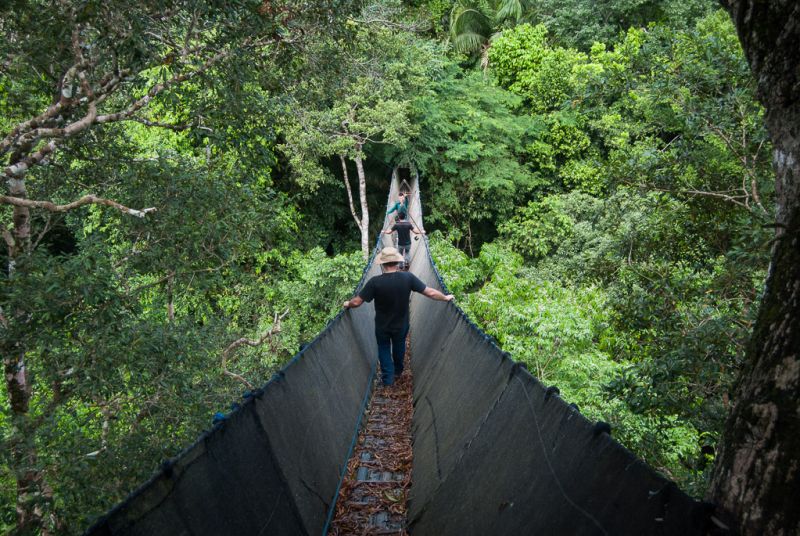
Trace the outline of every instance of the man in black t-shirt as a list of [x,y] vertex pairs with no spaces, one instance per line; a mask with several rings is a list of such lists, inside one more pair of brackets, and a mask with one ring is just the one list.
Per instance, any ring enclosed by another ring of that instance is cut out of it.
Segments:
[[390,234],[393,232],[397,232],[397,247],[404,260],[404,264],[407,265],[408,261],[408,256],[411,246],[411,233],[420,234],[424,234],[424,231],[419,230],[413,225],[405,219],[405,214],[399,212],[398,214],[396,223],[390,228],[383,232],[386,234]]
[[420,293],[431,299],[442,301],[450,301],[454,299],[454,295],[445,295],[439,291],[426,286],[421,280],[411,273],[400,271],[399,267],[404,259],[394,247],[385,247],[375,260],[383,267],[383,273],[370,279],[356,296],[342,305],[346,308],[356,308],[365,302],[375,301],[375,333],[378,346],[378,356],[381,368],[383,386],[393,385],[395,375],[400,376],[403,371],[406,337],[409,327],[409,298],[412,291]]

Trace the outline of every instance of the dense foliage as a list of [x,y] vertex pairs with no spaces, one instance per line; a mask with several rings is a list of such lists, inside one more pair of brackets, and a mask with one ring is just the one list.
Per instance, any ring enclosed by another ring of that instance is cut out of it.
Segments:
[[[363,242],[379,231],[388,177],[398,165],[418,169],[433,254],[464,309],[512,355],[591,417],[610,421],[622,443],[695,494],[701,494],[765,275],[773,201],[769,146],[746,63],[727,15],[708,2],[609,0],[601,10],[591,1],[470,2],[385,0],[354,8],[345,2],[317,3],[313,9],[290,2],[145,2],[141,3],[11,2],[0,11],[0,134],[17,144],[0,154],[10,184],[9,197],[65,204],[91,193],[134,210],[155,207],[142,218],[100,202],[57,212],[43,205],[30,206],[30,236],[21,233],[22,208],[5,199],[0,217],[4,240],[0,322],[6,373],[25,374],[30,392],[24,412],[14,401],[14,384],[7,382],[0,417],[0,529],[77,533],[206,427],[211,416],[252,385],[261,384],[328,321],[361,275]],[[61,100],[62,111],[26,134],[15,129]],[[348,201],[350,174],[360,179],[360,202]],[[234,340],[264,336],[263,344],[227,350]],[[93,106],[105,121],[81,126]],[[54,153],[36,157],[51,139],[58,142]],[[62,99],[66,85],[82,99]],[[36,494],[20,488],[20,482],[36,483]],[[131,19],[124,24],[113,18],[124,10]],[[112,88],[103,74],[119,77]]]
[[[362,260],[349,252],[330,258],[324,253],[327,242],[307,244],[296,234],[316,217],[302,213],[279,163],[274,92],[287,80],[264,66],[286,63],[303,54],[318,29],[328,39],[342,33],[323,10],[268,12],[260,2],[246,3],[66,3],[38,8],[21,1],[4,8],[0,43],[5,64],[0,75],[0,131],[17,145],[2,157],[4,171],[53,137],[60,146],[53,156],[38,163],[33,159],[20,197],[66,203],[91,193],[135,208],[156,207],[142,219],[97,203],[64,212],[32,209],[27,241],[17,211],[3,210],[0,222],[9,247],[3,254],[2,341],[5,369],[26,379],[27,398],[16,397],[9,383],[3,397],[0,428],[3,437],[0,520],[3,533],[16,525],[23,532],[81,532],[88,522],[143,481],[164,458],[176,454],[251,384],[260,384],[322,328],[358,280]],[[81,73],[83,101],[63,104],[61,112],[21,141],[14,128],[42,110],[62,89],[77,54],[89,56]],[[235,348],[223,359],[223,351],[239,337],[257,338],[271,332],[262,346]],[[104,99],[90,100],[104,90],[104,69],[121,78]],[[82,117],[111,117],[80,131]],[[113,121],[116,110],[137,112]],[[216,54],[226,54],[223,62],[207,63]],[[27,512],[27,526],[17,521]],[[125,12],[126,23],[113,18]]]
[[[465,258],[439,239],[433,245],[446,275],[474,318],[507,349],[545,381],[555,383],[590,416],[612,422],[621,441],[696,494],[703,493],[705,473],[729,406],[728,394],[742,360],[768,258],[773,196],[768,143],[747,67],[728,16],[720,10],[698,20],[693,28],[679,29],[664,25],[630,30],[612,43],[595,43],[588,53],[560,46],[545,26],[518,25],[495,39],[488,52],[490,71],[498,85],[523,98],[519,125],[534,123],[518,157],[533,178],[533,190],[513,198],[510,216],[493,220],[499,236],[482,247],[476,259]],[[504,199],[495,195],[485,206],[499,213]]]

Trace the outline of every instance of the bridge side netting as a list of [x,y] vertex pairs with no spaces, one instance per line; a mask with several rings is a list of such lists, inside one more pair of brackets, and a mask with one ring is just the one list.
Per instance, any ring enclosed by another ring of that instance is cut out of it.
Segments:
[[132,535],[179,534],[213,535],[236,534],[319,534],[337,485],[372,372],[376,351],[369,307],[340,315],[298,357],[263,388],[245,400],[242,406],[169,463],[146,484],[86,532],[95,535]]
[[[173,534],[214,535],[319,534],[325,524],[363,409],[363,403],[375,370],[377,353],[373,327],[374,308],[371,303],[336,316],[317,338],[305,348],[267,384],[245,399],[240,407],[176,457],[165,463],[156,475],[87,530],[90,535],[142,535]],[[393,243],[389,235],[381,235],[359,286],[381,271],[372,261],[379,248]],[[386,209],[396,200],[401,184],[394,177]],[[384,218],[384,229],[390,219]]]
[[[416,295],[412,297],[411,340],[415,373],[414,460],[408,519],[410,532],[416,536],[508,534],[602,534],[625,535],[658,534],[692,535],[705,533],[706,510],[655,472],[564,401],[553,389],[549,390],[503,352],[455,305],[430,302]],[[411,268],[430,287],[445,290],[424,243]]]

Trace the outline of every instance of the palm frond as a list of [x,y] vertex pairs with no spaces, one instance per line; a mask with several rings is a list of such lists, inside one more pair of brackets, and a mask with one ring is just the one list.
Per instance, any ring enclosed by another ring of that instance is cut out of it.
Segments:
[[451,36],[454,37],[462,33],[476,33],[489,36],[488,35],[492,28],[492,22],[489,17],[478,9],[474,7],[461,4],[456,4],[453,9],[450,20],[451,22],[450,28]]
[[529,19],[535,11],[535,4],[530,0],[499,0],[495,16],[496,23],[501,23],[508,21],[518,24]]
[[459,52],[471,54],[479,51],[482,45],[487,41],[492,29],[492,19],[481,10],[478,2],[474,0],[459,0],[453,7],[450,19],[450,35],[454,49]]
[[488,42],[488,38],[484,35],[472,32],[468,33],[462,33],[452,38],[453,48],[457,51],[462,53],[471,54],[480,51],[484,44]]
[[522,0],[502,0],[499,5],[499,9],[496,13],[496,20],[499,22],[510,20],[515,22],[520,20],[524,13],[524,8]]

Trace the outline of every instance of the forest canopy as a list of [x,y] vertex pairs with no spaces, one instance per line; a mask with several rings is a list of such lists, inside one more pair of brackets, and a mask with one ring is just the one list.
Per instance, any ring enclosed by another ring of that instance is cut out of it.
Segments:
[[0,531],[77,534],[210,424],[211,416],[247,390],[264,383],[332,318],[360,279],[365,257],[383,223],[389,179],[398,168],[418,172],[432,255],[459,303],[477,324],[546,384],[554,384],[590,418],[610,422],[619,441],[697,498],[703,495],[757,311],[774,235],[775,182],[763,108],[730,15],[711,1],[608,0],[601,11],[592,0],[501,2],[463,0],[274,2],[254,1],[37,2],[13,0],[0,9],[0,162],[7,184],[0,211],[3,240],[0,330],[6,380],[0,411]]

